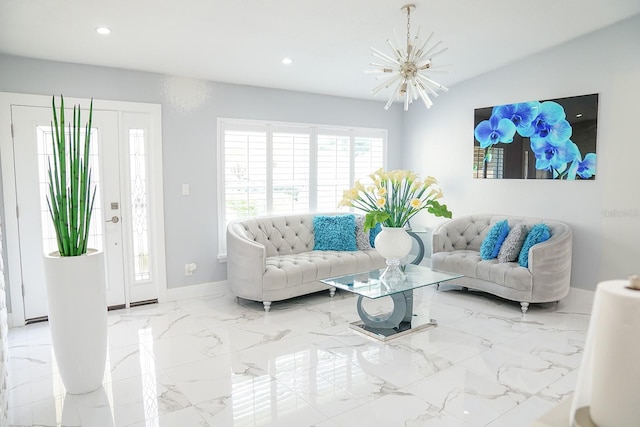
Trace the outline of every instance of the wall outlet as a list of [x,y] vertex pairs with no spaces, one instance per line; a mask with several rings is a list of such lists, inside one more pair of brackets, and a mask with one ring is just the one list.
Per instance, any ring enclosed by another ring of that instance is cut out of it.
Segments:
[[185,264],[185,276],[192,276],[194,271],[197,269],[197,264],[193,263],[188,263],[190,264]]

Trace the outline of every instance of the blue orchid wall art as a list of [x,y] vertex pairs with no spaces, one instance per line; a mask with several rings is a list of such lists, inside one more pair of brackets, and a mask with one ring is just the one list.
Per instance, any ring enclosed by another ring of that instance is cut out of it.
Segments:
[[[523,144],[528,141],[531,150],[524,151],[532,154],[535,161],[535,169],[546,173],[537,173],[538,177],[542,175],[547,178],[567,180],[594,179],[596,172],[595,134],[595,117],[597,113],[597,94],[580,97],[564,98],[572,107],[586,101],[595,105],[588,104],[587,108],[594,112],[593,124],[589,127],[591,135],[577,137],[582,146],[594,151],[583,155],[578,145],[572,140],[574,129],[569,121],[561,100],[536,101],[502,105],[492,107],[489,119],[480,120],[476,109],[476,125],[474,133],[476,141],[484,152],[483,163],[492,162],[492,148],[514,144],[514,138]],[[573,110],[571,119],[582,117],[582,113],[576,114]]]

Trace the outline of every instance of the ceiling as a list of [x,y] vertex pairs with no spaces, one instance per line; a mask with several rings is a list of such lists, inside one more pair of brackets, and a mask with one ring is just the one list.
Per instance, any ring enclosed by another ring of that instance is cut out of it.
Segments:
[[[401,42],[406,32],[406,15],[400,9],[407,1],[387,0],[203,0],[163,1],[159,0],[1,0],[0,5],[0,53],[53,60],[147,71],[224,82],[375,100],[370,91],[376,84],[375,76],[364,73],[372,60],[370,46],[391,53],[385,40],[396,32]],[[430,32],[449,49],[433,61],[452,65],[447,73],[434,76],[437,81],[449,86],[640,13],[640,0],[415,0],[416,8],[412,14],[412,34],[420,27],[423,38]],[[107,36],[98,35],[94,29],[100,26],[109,26],[113,32]],[[295,62],[285,66],[280,61],[288,56]],[[390,94],[382,92],[378,98],[385,101]]]

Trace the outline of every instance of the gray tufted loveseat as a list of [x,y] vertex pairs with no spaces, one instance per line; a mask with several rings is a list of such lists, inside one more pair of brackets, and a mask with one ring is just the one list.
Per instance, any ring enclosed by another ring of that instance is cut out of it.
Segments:
[[[568,224],[556,221],[524,217],[484,214],[478,215],[463,216],[444,222],[435,228],[432,235],[432,268],[465,275],[447,283],[484,291],[506,299],[520,302],[522,311],[525,314],[530,303],[556,302],[569,294],[570,282],[572,251],[572,231]],[[522,222],[530,226],[543,221],[549,228],[551,236],[549,240],[532,246],[528,253],[528,267],[522,267],[516,262],[500,263],[496,259],[482,260],[480,256],[480,247],[489,230],[495,223],[507,219],[510,227]]]
[[227,228],[227,277],[230,288],[236,297],[263,302],[265,311],[269,311],[272,302],[328,289],[332,297],[336,289],[319,282],[321,279],[368,271],[385,266],[385,261],[375,249],[356,251],[315,251],[313,219],[316,214],[300,214],[283,216],[256,217],[231,222]]

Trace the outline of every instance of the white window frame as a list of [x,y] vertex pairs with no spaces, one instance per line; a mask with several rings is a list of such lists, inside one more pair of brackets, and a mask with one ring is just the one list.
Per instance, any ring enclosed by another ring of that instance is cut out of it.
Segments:
[[[272,131],[275,127],[279,132],[285,128],[308,131],[310,138],[309,193],[310,201],[309,212],[317,212],[316,200],[317,196],[317,149],[318,135],[336,135],[343,136],[347,133],[350,137],[350,162],[349,179],[350,185],[354,184],[355,180],[363,177],[355,177],[355,139],[361,137],[382,138],[383,150],[383,167],[386,168],[388,143],[387,139],[388,131],[384,129],[344,126],[286,122],[225,118],[219,117],[217,121],[217,173],[218,239],[219,244],[218,251],[218,258],[220,262],[226,262],[226,228],[227,224],[226,215],[225,182],[225,131],[230,128],[263,129],[267,135],[267,155],[271,156],[272,140]],[[272,172],[272,157],[267,157],[268,172],[268,180],[271,180]]]

